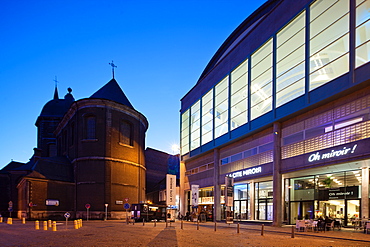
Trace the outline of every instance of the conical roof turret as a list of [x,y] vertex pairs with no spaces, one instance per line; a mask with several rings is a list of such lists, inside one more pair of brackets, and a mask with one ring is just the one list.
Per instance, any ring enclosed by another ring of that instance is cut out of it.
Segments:
[[133,109],[135,109],[134,108],[120,87],[115,79],[113,78],[106,84],[92,95],[90,98],[101,99],[105,99],[117,102],[118,103],[125,105]]

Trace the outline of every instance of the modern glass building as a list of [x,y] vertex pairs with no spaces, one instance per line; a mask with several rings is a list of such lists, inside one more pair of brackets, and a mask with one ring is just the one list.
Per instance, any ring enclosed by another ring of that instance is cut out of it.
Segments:
[[[220,220],[225,218],[224,210],[232,210],[232,217],[244,220],[257,220],[272,221],[274,225],[289,224],[300,218],[316,218],[320,216],[327,216],[338,219],[345,225],[350,225],[353,218],[369,218],[370,116],[370,0],[269,0],[245,20],[226,40],[211,59],[195,85],[181,100],[181,183],[182,211],[205,212],[209,218]],[[225,177],[233,177],[233,195],[224,193]],[[196,204],[192,203],[191,185],[199,185],[199,197]],[[232,195],[232,206],[228,203]]]

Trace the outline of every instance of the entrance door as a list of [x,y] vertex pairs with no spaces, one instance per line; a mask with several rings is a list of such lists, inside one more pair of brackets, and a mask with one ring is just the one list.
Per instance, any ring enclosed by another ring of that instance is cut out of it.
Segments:
[[248,211],[247,200],[235,200],[234,203],[234,219],[238,219],[245,220],[247,219]]
[[258,202],[257,219],[260,220],[273,220],[273,206],[272,199],[260,199]]

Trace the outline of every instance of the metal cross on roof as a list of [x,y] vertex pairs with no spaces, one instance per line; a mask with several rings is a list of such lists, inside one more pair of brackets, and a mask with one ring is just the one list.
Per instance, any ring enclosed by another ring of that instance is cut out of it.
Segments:
[[57,80],[57,76],[55,76],[55,79],[53,80],[55,83],[56,88],[57,87],[57,83],[60,81]]
[[112,69],[112,74],[114,80],[114,68],[118,68],[117,67],[113,62],[113,59],[111,63],[108,64],[111,65]]

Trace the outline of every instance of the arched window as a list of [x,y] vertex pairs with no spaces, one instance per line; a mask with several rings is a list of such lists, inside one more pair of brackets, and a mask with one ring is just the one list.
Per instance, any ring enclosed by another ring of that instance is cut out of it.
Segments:
[[119,140],[120,144],[129,145],[129,146],[133,146],[133,142],[132,138],[133,134],[132,135],[133,130],[132,125],[130,122],[123,120],[121,120],[120,123],[120,135]]
[[85,139],[96,139],[96,117],[90,115],[85,117]]

